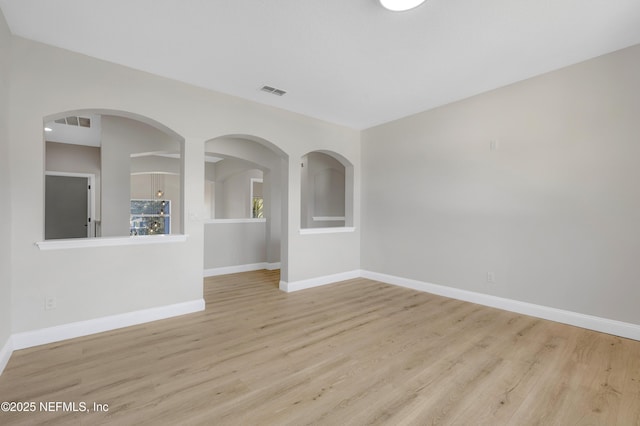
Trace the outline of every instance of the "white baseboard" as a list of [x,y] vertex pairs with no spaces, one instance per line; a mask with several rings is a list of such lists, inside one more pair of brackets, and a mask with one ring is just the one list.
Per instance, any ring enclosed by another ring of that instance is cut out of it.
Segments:
[[270,270],[276,270],[281,268],[281,263],[279,262],[275,262],[273,263],[266,263],[266,265],[265,269]]
[[22,349],[102,332],[158,320],[196,312],[204,310],[205,306],[204,298],[192,301],[137,311],[89,320],[71,323],[42,329],[12,334],[12,339],[13,350]]
[[3,372],[13,352],[13,347],[12,338],[13,337],[9,336],[5,344],[0,350],[0,375]]
[[520,301],[439,285],[368,271],[362,271],[362,277],[373,280],[456,299],[527,315],[588,329],[627,338],[636,340],[640,340],[640,325],[588,315]]
[[341,273],[292,282],[280,281],[279,287],[281,291],[290,292],[297,291],[330,284],[337,282],[361,277],[361,270],[354,270]]
[[259,263],[248,264],[223,267],[207,269],[204,270],[204,277],[210,277],[214,276],[230,274],[253,271],[266,269],[271,270],[280,269],[280,262],[274,263],[261,262]]

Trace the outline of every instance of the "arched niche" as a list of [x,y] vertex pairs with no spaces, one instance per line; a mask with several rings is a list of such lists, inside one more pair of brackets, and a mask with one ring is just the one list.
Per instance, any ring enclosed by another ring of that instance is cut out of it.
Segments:
[[[84,109],[57,113],[43,117],[45,152],[45,239],[111,237],[160,233],[182,234],[183,226],[183,161],[184,138],[157,121],[131,112],[102,109]],[[134,199],[145,200],[145,207],[139,211],[134,211]],[[88,191],[82,194],[82,182],[89,183]],[[79,210],[87,200],[85,214]],[[84,223],[77,223],[84,216]]]
[[353,226],[353,188],[354,184],[353,165],[343,156],[335,152],[322,150],[309,152],[301,157],[301,229],[316,228],[349,227]]

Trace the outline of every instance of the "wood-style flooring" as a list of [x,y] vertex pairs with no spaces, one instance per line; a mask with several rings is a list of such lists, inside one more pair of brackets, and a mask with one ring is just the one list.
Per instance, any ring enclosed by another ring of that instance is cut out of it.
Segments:
[[278,290],[278,272],[259,271],[205,279],[206,311],[15,352],[0,379],[0,401],[85,403],[90,411],[95,403],[108,405],[108,412],[43,411],[0,414],[0,425],[73,424],[155,425],[192,424],[215,425],[410,425],[640,425],[640,342],[366,280],[358,279],[288,294]]

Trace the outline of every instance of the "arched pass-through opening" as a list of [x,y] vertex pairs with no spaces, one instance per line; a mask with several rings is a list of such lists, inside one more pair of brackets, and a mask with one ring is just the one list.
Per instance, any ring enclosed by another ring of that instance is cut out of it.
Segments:
[[[142,235],[183,233],[184,178],[183,167],[184,138],[161,123],[141,115],[124,111],[101,109],[84,109],[57,113],[43,118],[43,130],[45,149],[45,239],[57,239],[105,237],[124,237]],[[89,176],[90,185],[86,186],[72,182],[84,176]],[[69,211],[72,200],[74,212]],[[68,220],[72,216],[78,223]]]
[[204,251],[205,276],[260,269],[281,269],[281,279],[287,278],[288,168],[288,155],[273,143],[255,136],[234,134],[218,137],[205,142],[205,211],[210,212],[210,218],[205,220]]
[[332,151],[321,150],[309,152],[301,157],[301,206],[300,210],[301,218],[301,229],[318,228],[344,228],[353,226],[354,180],[354,172],[352,163],[343,156]]

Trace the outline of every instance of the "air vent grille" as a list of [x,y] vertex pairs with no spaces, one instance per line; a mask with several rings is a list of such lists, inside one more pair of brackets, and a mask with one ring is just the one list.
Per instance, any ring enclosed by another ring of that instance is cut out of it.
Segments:
[[90,128],[91,126],[91,119],[86,117],[72,116],[67,117],[55,120],[55,123],[76,126]]
[[268,86],[264,85],[260,90],[265,92],[273,94],[278,96],[282,96],[286,94],[287,92],[283,90]]

